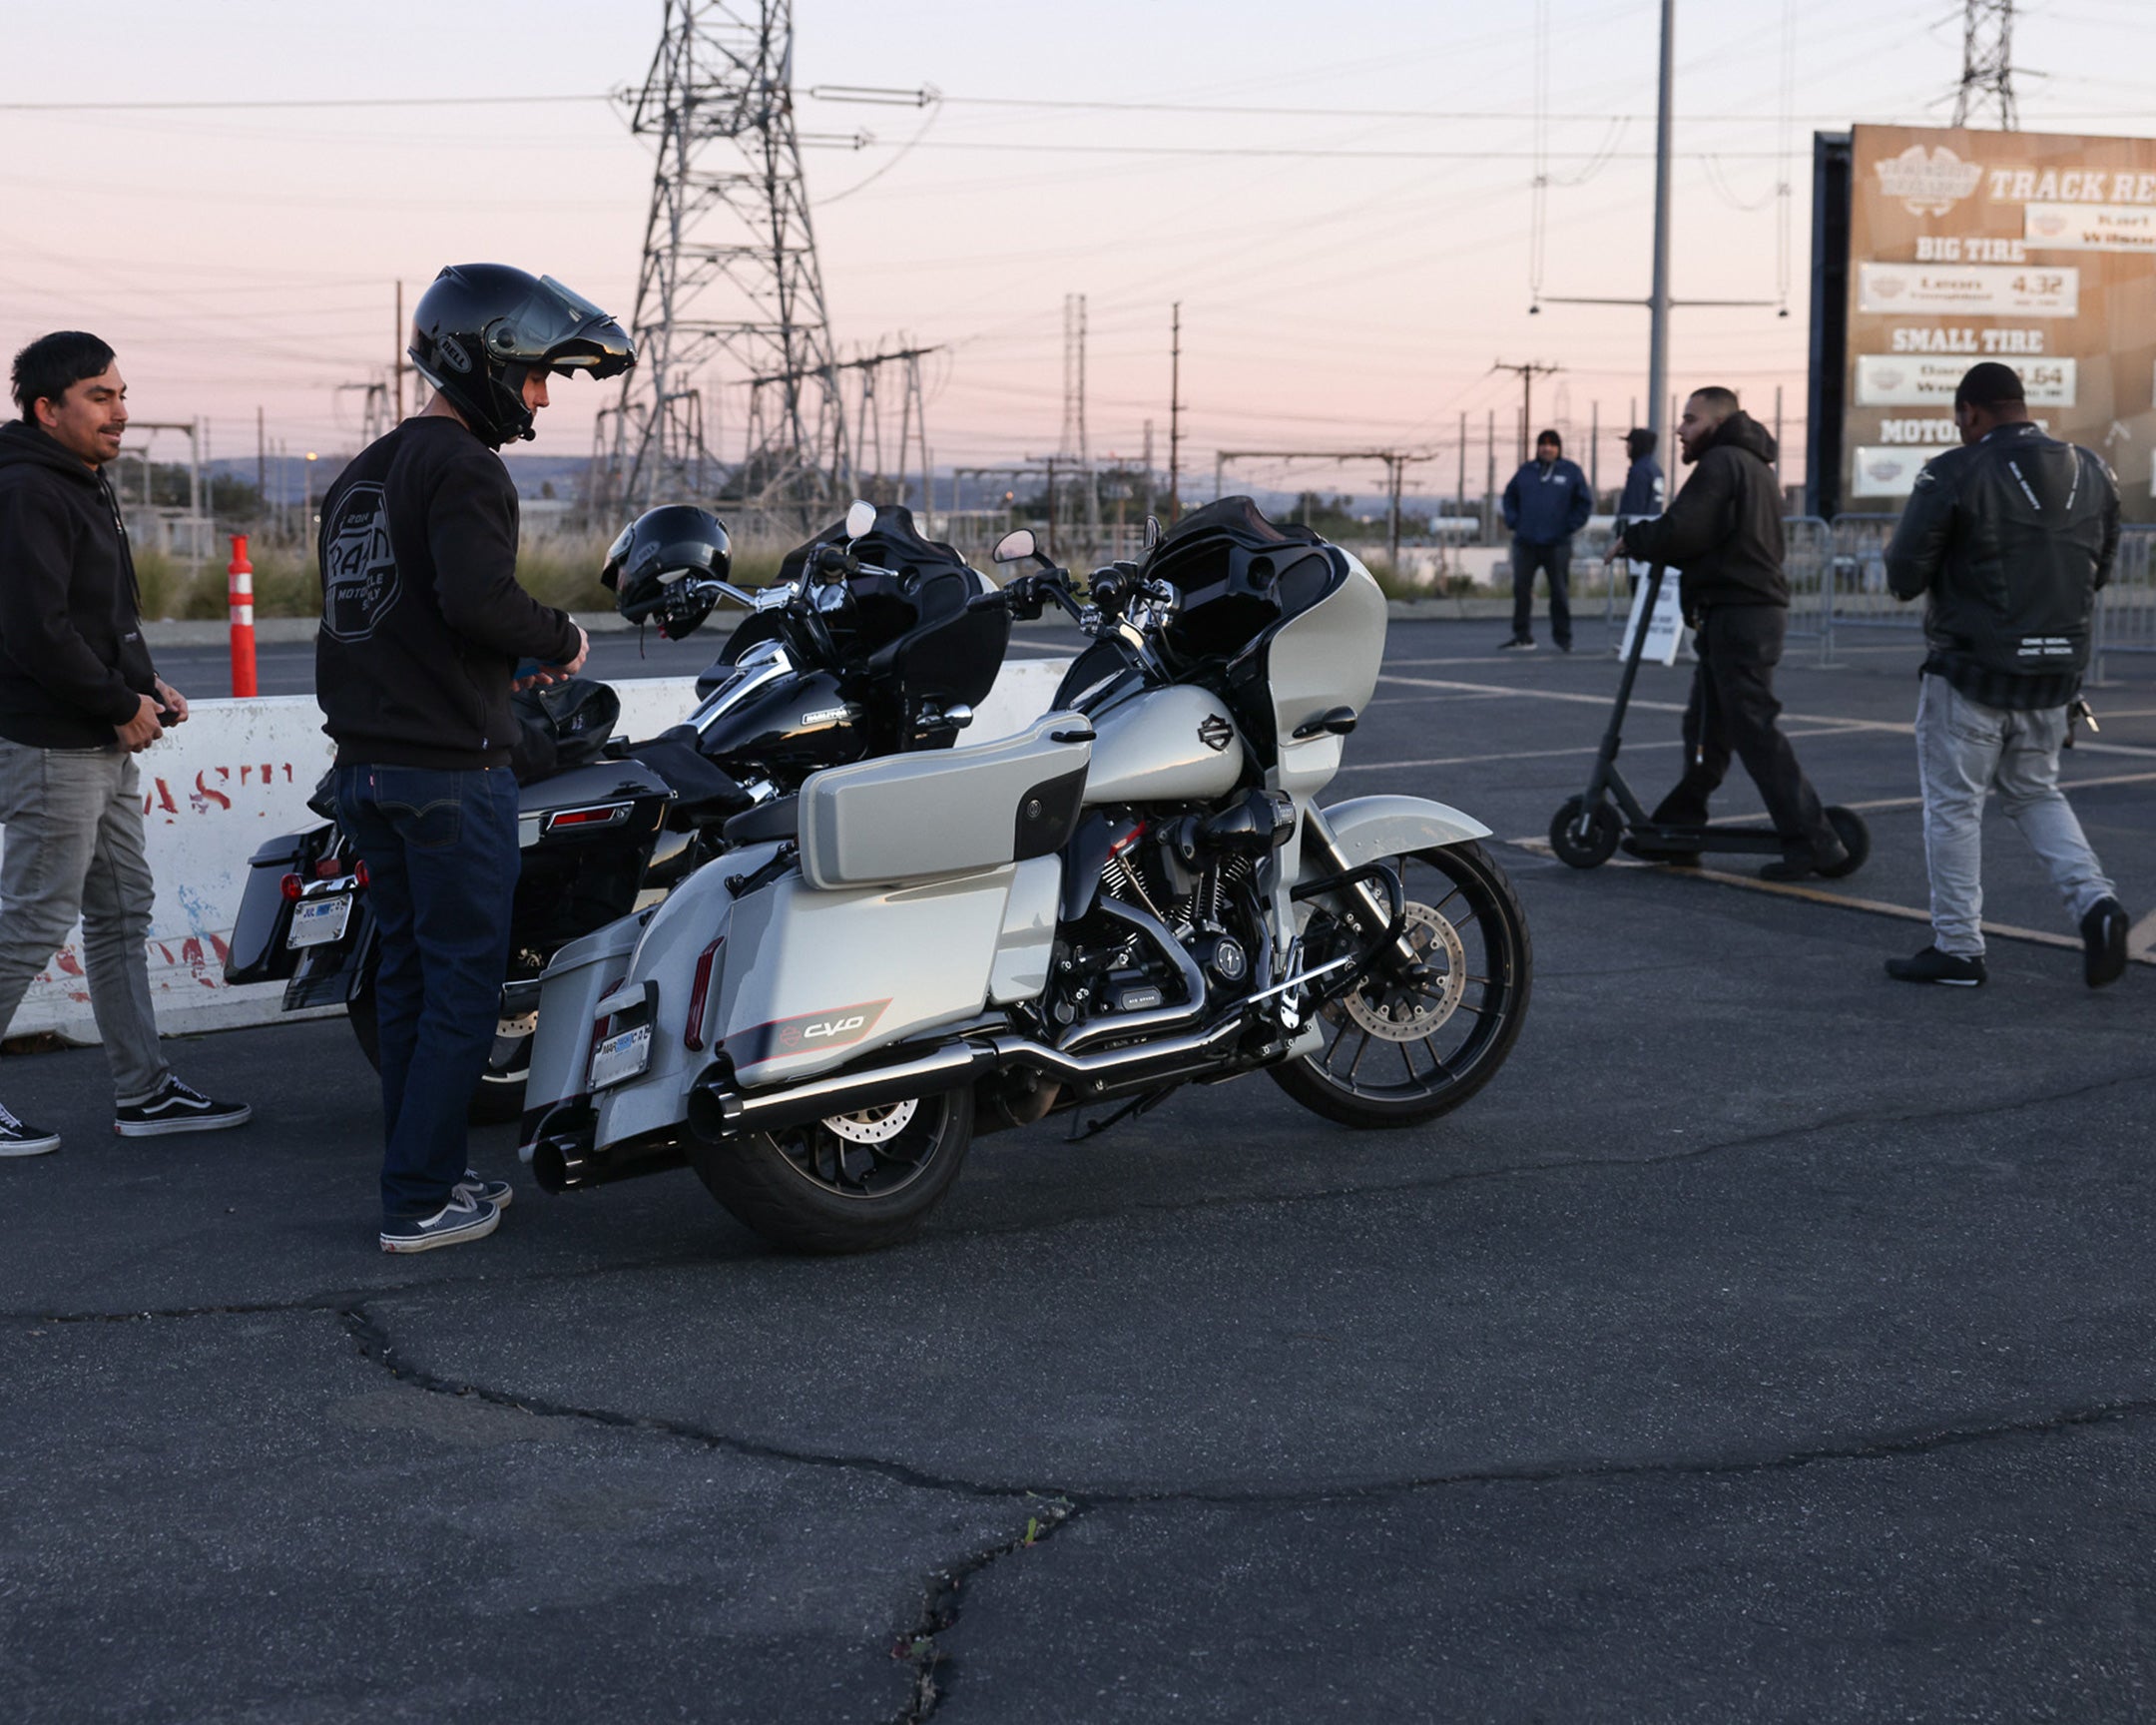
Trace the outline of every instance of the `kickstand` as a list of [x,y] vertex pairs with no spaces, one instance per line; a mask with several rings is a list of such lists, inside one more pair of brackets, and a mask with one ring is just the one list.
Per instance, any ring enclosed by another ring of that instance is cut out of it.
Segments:
[[1074,1109],[1070,1128],[1066,1135],[1066,1143],[1082,1142],[1102,1133],[1130,1118],[1143,1113],[1167,1098],[1178,1087],[1171,1085],[1141,1095],[1105,1117],[1089,1123],[1083,1121],[1078,1111]]

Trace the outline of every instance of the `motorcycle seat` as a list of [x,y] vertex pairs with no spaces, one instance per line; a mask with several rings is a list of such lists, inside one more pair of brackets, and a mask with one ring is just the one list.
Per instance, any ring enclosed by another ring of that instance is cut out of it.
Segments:
[[626,754],[656,774],[677,795],[669,817],[673,826],[699,828],[717,824],[751,806],[750,796],[732,777],[702,756],[694,746],[694,733],[684,726],[646,742],[632,745]]
[[739,846],[796,840],[799,830],[799,800],[796,795],[773,800],[740,813],[727,820],[722,830],[723,836],[730,845]]

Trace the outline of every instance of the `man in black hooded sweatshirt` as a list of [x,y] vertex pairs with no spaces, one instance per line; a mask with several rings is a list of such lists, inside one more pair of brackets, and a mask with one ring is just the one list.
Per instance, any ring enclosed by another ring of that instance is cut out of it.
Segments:
[[[1779,450],[1772,435],[1742,410],[1733,391],[1711,385],[1689,396],[1678,430],[1685,462],[1696,469],[1663,515],[1627,524],[1618,542],[1628,557],[1678,566],[1685,619],[1695,628],[1698,662],[1683,727],[1688,766],[1679,784],[1653,813],[1655,823],[1705,827],[1709,799],[1725,778],[1733,751],[1755,781],[1782,842],[1785,856],[1760,870],[1765,878],[1788,880],[1844,867],[1849,857],[1788,742],[1775,725],[1781,707],[1773,692],[1773,670],[1783,654],[1790,595],[1785,575],[1782,501],[1774,469]],[[1696,863],[1698,852],[1648,851],[1629,842],[1626,849],[1662,861]]]
[[[187,702],[157,675],[141,632],[139,596],[127,533],[103,466],[118,456],[127,421],[124,384],[111,346],[87,331],[57,331],[31,342],[14,357],[11,384],[22,418],[0,427],[0,1031],[80,916],[91,1003],[117,1090],[114,1131],[130,1138],[244,1125],[249,1106],[213,1100],[173,1076],[161,1053],[145,953],[156,891],[145,850],[143,808],[134,756],[188,716]],[[57,1150],[59,1134],[24,1122],[0,1106],[0,1158]]]

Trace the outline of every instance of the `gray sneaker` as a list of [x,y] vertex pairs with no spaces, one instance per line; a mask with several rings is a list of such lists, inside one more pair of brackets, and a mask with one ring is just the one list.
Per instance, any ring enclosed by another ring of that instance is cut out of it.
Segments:
[[28,1157],[56,1151],[60,1146],[61,1140],[58,1134],[22,1121],[0,1104],[0,1158]]
[[460,1187],[453,1190],[448,1204],[430,1217],[385,1220],[379,1239],[382,1251],[394,1253],[414,1253],[482,1238],[496,1230],[500,1217],[500,1208]]

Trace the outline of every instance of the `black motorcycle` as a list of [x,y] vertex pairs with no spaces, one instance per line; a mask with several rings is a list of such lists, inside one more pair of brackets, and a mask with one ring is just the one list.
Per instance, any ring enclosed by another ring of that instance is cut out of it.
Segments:
[[[519,1118],[543,969],[561,945],[660,899],[704,862],[792,818],[790,798],[812,772],[885,754],[952,746],[995,681],[1008,643],[1008,613],[968,604],[993,586],[950,547],[921,537],[906,508],[855,503],[847,517],[789,554],[773,587],[747,591],[681,555],[622,570],[616,608],[676,639],[691,633],[723,598],[750,610],[697,684],[699,704],[684,722],[641,744],[614,738],[620,700],[608,685],[584,678],[517,696],[520,873],[513,904],[511,953],[493,1047],[471,1107],[476,1122]],[[369,1062],[379,1063],[373,984],[379,949],[364,868],[336,820],[325,777],[308,804],[324,823],[269,841],[254,854],[224,972],[230,984],[285,980],[284,1011],[342,1004]],[[609,554],[612,575],[634,526]]]

